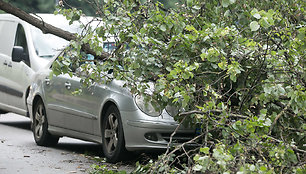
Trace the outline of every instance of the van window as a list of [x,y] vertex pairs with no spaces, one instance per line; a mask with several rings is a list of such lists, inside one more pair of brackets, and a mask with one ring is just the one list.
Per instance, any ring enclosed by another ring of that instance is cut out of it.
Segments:
[[18,24],[17,30],[16,33],[15,42],[14,46],[19,46],[23,47],[25,55],[24,58],[24,62],[29,66],[30,66],[30,62],[29,58],[28,47],[25,33],[24,29],[21,24]]
[[24,50],[24,52],[28,54],[28,48],[25,34],[24,30],[21,24],[18,24],[16,35],[15,39],[15,43],[14,46],[22,46]]
[[14,44],[15,35],[17,26],[17,23],[15,22],[10,21],[6,21],[2,20],[4,21],[0,21],[0,54],[3,54],[10,57],[12,53],[12,49]]

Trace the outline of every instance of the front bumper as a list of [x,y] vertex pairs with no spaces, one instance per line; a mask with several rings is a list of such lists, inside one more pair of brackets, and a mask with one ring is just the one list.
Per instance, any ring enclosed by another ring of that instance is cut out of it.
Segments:
[[[168,145],[170,138],[171,134],[176,130],[176,134],[172,138],[172,144],[182,143],[190,140],[195,137],[196,133],[195,132],[195,128],[187,128],[181,125],[174,121],[172,117],[165,112],[163,112],[162,116],[158,117],[151,117],[146,115],[139,110],[135,112],[121,112],[126,146],[126,149],[130,151],[139,151],[146,150],[150,149],[150,150],[154,149],[159,150],[166,149]],[[179,127],[177,130],[177,126]]]

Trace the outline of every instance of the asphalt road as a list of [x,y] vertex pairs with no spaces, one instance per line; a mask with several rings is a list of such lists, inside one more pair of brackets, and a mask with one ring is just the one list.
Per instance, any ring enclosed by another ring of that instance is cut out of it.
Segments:
[[[67,138],[61,138],[57,146],[51,147],[42,147],[36,145],[30,127],[30,120],[25,117],[10,113],[6,114],[0,115],[0,174],[16,174],[20,173],[25,174],[53,174],[88,173],[91,165],[97,162],[94,159],[95,156],[100,156],[99,159],[103,158],[101,148],[98,144]],[[125,166],[122,168],[126,170],[130,168]],[[92,157],[88,157],[89,154]]]

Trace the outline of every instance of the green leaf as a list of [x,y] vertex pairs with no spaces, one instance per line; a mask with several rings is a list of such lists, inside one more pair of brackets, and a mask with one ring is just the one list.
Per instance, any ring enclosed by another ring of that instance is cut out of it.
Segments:
[[253,165],[249,165],[251,166],[249,167],[251,171],[255,171],[256,167],[255,169],[255,165],[251,164]]
[[187,6],[190,7],[193,5],[193,0],[187,0]]
[[298,32],[299,32],[297,36],[297,38],[301,39],[299,40],[304,40],[305,36],[305,27],[298,30]]
[[198,161],[200,157],[198,154],[196,155],[192,158],[196,161]]
[[207,147],[203,147],[205,148],[200,148],[200,152],[207,154],[209,154],[209,148]]
[[252,21],[250,24],[251,31],[257,31],[260,27],[260,26],[257,21]]
[[297,158],[293,150],[292,149],[288,149],[287,152],[287,156],[286,156],[288,160],[294,163],[298,162],[297,161]]
[[205,62],[205,58],[207,57],[207,54],[206,53],[202,53],[200,56],[203,62],[204,60]]
[[231,15],[230,10],[227,10],[224,14],[225,17],[230,17],[230,13]]
[[222,3],[222,6],[226,8],[227,7],[230,5],[230,0],[222,0],[221,5]]
[[225,70],[227,67],[227,62],[225,61],[221,61],[223,62],[218,63],[218,67],[223,70]]
[[266,17],[264,17],[260,19],[259,22],[261,26],[265,28],[269,28],[271,26],[269,22],[268,23],[268,18]]
[[262,16],[258,13],[254,14],[253,17],[257,18],[255,19],[260,19],[261,17]]
[[193,167],[194,172],[195,171],[201,171],[203,167],[201,165],[197,164]]
[[221,5],[222,3],[222,6],[226,8],[227,7],[232,4],[236,2],[236,0],[222,0]]
[[268,117],[263,124],[264,125],[269,127],[270,125],[271,127],[272,122]]
[[257,9],[255,8],[251,11],[251,15],[253,15],[259,13]]
[[262,172],[268,171],[266,170],[268,169],[264,166],[261,166],[260,169]]
[[236,82],[237,78],[236,75],[231,74],[230,77],[230,79],[234,82]]
[[162,24],[163,25],[159,25],[161,26],[159,27],[161,31],[165,32],[166,30],[166,25]]
[[187,25],[185,29],[189,31],[195,31],[196,29],[195,30],[194,26],[191,25]]

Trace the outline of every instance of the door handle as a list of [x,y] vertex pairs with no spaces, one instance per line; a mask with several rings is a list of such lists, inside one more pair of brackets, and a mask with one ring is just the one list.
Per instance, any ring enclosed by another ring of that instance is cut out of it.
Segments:
[[65,86],[69,91],[71,88],[71,83],[70,82],[66,82],[65,85]]
[[5,65],[7,66],[7,64],[8,66],[7,61],[6,61],[2,64]]
[[46,85],[50,85],[50,79],[49,78],[45,78],[45,81]]
[[11,67],[12,67],[12,63],[10,63],[6,66]]

